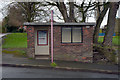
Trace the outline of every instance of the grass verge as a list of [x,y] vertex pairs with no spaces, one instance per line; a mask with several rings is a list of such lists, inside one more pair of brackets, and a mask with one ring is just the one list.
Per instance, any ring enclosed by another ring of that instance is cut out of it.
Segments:
[[25,51],[19,50],[10,51],[6,50],[2,50],[2,53],[10,54],[14,54],[12,55],[20,57],[23,56],[21,57],[26,57],[27,56]]
[[2,46],[2,48],[27,48],[27,33],[11,33],[13,34],[8,34],[4,40],[4,42]]
[[[116,36],[114,37],[113,38],[113,42],[112,40],[113,45],[120,45],[119,39],[120,41],[120,36]],[[102,43],[104,38],[105,37],[99,37],[98,42]]]

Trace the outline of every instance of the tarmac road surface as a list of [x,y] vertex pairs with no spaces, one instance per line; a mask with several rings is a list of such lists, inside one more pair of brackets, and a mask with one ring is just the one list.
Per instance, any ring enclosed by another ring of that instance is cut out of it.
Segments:
[[44,69],[30,68],[25,68],[11,67],[2,67],[2,78],[118,78],[118,75],[112,74],[97,73],[87,72],[70,71],[59,70],[49,69]]

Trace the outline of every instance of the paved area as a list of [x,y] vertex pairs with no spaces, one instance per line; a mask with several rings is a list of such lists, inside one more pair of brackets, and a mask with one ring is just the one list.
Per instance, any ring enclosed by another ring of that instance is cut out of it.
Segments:
[[[70,61],[54,61],[56,62],[58,67],[61,68],[59,67],[63,68],[72,69],[72,68],[79,69],[83,69],[96,70],[105,71],[103,70],[107,71],[106,70],[110,72],[118,72],[118,65],[105,65],[99,64],[89,63],[85,63]],[[42,66],[51,67],[50,64],[50,60],[43,60],[37,59],[39,60],[24,58],[26,57],[16,57],[11,54],[8,54],[2,53],[2,64],[14,64],[25,65],[23,64],[29,65]]]
[[118,78],[118,75],[112,74],[97,73],[87,72],[70,71],[59,70],[49,69],[41,69],[27,68],[22,68],[14,67],[16,68],[10,67],[3,67],[2,70],[2,77],[5,78]]

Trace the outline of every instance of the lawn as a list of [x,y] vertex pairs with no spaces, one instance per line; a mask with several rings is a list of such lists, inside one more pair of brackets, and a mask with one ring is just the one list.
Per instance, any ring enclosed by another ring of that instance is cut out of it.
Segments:
[[[113,45],[120,45],[120,41],[119,43],[120,39],[120,36],[117,36],[113,37]],[[102,43],[104,38],[105,37],[99,37],[98,42]]]
[[4,48],[27,48],[27,33],[11,33],[13,34],[8,34],[4,40],[4,42],[2,46]]

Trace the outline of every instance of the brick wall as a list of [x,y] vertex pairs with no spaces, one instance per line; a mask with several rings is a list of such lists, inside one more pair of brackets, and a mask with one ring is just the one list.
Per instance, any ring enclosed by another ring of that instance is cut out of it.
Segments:
[[35,41],[34,37],[35,39],[34,31],[34,27],[33,26],[29,26],[28,28],[27,26],[27,48],[28,46],[27,50],[27,54],[29,58],[34,58],[35,50]]
[[[93,53],[92,50],[93,50],[92,47],[93,42],[92,44],[93,39],[92,41],[93,37],[93,27],[88,28],[84,27],[83,28],[83,43],[77,43],[65,44],[61,43],[61,27],[57,26],[55,27],[54,28],[54,59],[59,60],[64,60],[77,61],[88,62],[92,62]],[[49,27],[49,31],[50,33],[50,29]],[[50,41],[51,36],[49,39]]]
[[[92,46],[93,42],[92,43],[93,39],[93,27],[88,28],[84,27],[83,28],[83,43],[77,43],[65,44],[61,43],[61,27],[59,26],[54,26],[54,59],[57,60],[62,60],[75,61],[88,62],[92,62],[93,54],[93,50]],[[28,57],[33,58],[34,58],[35,54],[35,38],[34,40],[35,36],[34,28],[33,26],[29,26],[28,28],[27,26],[27,35],[28,49],[27,51]],[[49,26],[49,51],[51,54],[51,30]]]

